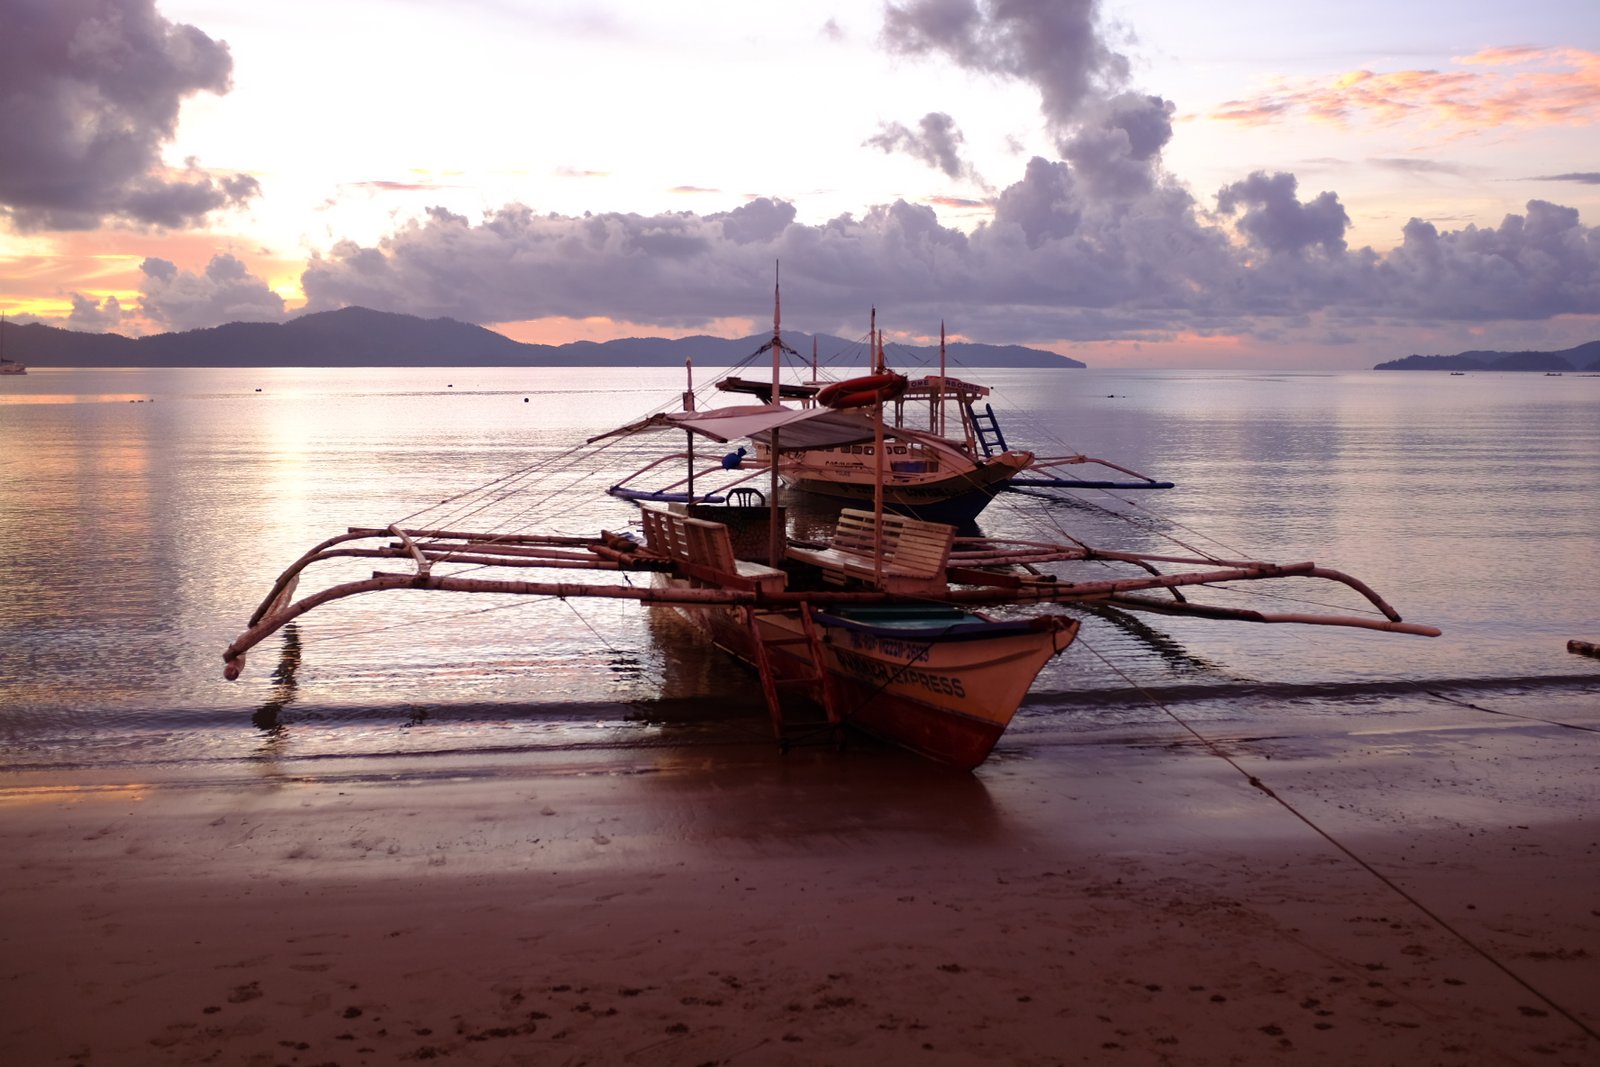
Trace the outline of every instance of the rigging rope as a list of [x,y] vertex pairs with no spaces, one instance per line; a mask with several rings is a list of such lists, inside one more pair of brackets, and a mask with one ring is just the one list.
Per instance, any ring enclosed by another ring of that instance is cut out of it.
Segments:
[[1516,972],[1467,934],[1428,906],[1301,811],[1178,715],[1173,710],[1103,656],[1080,637],[1079,643],[1175,723],[1192,736],[1209,752],[1229,765],[1258,790],[1402,899],[1442,930],[1498,970],[1531,995],[1565,1018],[1590,1038],[1600,1040],[1600,1032]]

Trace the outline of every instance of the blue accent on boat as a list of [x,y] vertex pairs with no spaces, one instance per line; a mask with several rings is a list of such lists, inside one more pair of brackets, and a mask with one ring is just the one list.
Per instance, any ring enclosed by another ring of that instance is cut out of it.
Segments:
[[622,486],[613,486],[607,489],[608,495],[627,500],[678,503],[725,503],[725,497],[716,494],[702,495],[692,495],[681,492],[651,491],[630,489]]
[[814,612],[814,618],[823,625],[887,638],[914,639],[921,637],[929,640],[948,641],[988,638],[1009,633],[1028,633],[1038,629],[1032,620],[994,621],[958,608],[935,606],[876,606],[868,605]]
[[1175,487],[1175,483],[1168,481],[1127,481],[1072,479],[1027,477],[1015,477],[1005,482],[1003,488],[1024,487],[1076,488],[1109,489],[1169,489]]

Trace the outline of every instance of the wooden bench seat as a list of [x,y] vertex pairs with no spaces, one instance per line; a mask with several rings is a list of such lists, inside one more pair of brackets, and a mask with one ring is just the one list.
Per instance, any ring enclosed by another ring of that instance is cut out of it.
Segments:
[[[789,548],[787,557],[821,568],[827,581],[842,584],[847,578],[866,582],[892,592],[931,592],[947,588],[946,570],[956,528],[946,524],[928,522],[894,514],[883,514],[881,528],[872,512],[847,508],[841,512],[832,546],[822,549]],[[881,542],[882,567],[874,556]]]
[[763,564],[740,560],[734,554],[728,527],[724,524],[652,508],[641,508],[647,547],[653,552],[673,560],[687,576],[725,587],[766,591],[780,591],[787,581],[783,571]]

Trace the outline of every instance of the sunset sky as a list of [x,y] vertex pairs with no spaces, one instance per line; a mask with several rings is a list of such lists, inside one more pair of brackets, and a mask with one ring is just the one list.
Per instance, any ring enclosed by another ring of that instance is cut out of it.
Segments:
[[1600,336],[1600,2],[1581,0],[1193,4],[1190,0],[787,0],[666,4],[636,0],[273,0],[0,0],[0,306],[10,319],[136,334],[287,317],[351,304],[480,323],[526,341],[753,333],[770,324],[773,264],[781,259],[785,326],[857,337],[873,305],[892,336],[921,341],[938,335],[1049,348],[1097,366],[1355,369],[1412,352],[1568,347]]

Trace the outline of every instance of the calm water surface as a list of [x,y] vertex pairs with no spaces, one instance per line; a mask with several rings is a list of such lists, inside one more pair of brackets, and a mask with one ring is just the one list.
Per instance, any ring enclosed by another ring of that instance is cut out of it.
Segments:
[[[626,447],[572,453],[581,439],[679,401],[680,370],[480,369],[395,370],[36,370],[0,385],[0,768],[515,748],[671,744],[761,737],[760,698],[750,676],[694,642],[673,619],[629,605],[393,594],[354,598],[315,613],[257,648],[241,681],[223,681],[220,656],[278,573],[310,546],[350,525],[383,525],[420,511],[465,527],[514,515],[542,530],[585,534],[634,526],[636,512],[602,490],[646,461]],[[988,534],[1073,536],[1099,546],[1320,563],[1363,577],[1410,619],[1444,627],[1442,639],[1162,618],[1087,616],[1081,641],[1047,668],[1001,751],[1045,732],[1154,721],[1161,714],[1139,691],[1186,705],[1188,717],[1224,719],[1243,702],[1293,701],[1303,694],[1344,693],[1344,712],[1415,689],[1582,687],[1600,680],[1600,666],[1565,652],[1568,638],[1600,639],[1600,377],[1499,374],[1296,374],[1000,370],[965,374],[990,385],[1009,444],[1047,454],[1089,452],[1178,483],[1170,492],[1001,498],[980,520]],[[535,471],[486,514],[471,514],[455,495],[525,467]],[[1353,603],[1314,586],[1286,588],[1277,610]]]

